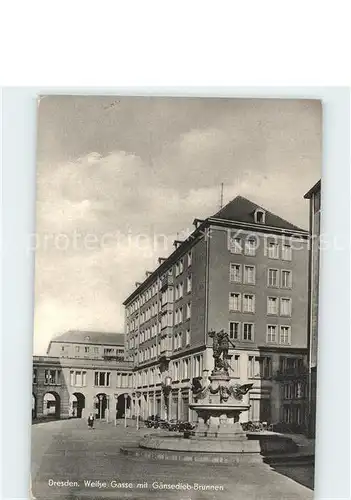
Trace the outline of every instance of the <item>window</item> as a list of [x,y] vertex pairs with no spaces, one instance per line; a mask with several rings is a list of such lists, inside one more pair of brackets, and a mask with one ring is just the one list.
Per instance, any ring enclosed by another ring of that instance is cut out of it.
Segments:
[[258,359],[259,363],[259,369],[260,377],[265,379],[269,379],[272,375],[272,361],[270,357],[261,357]]
[[38,383],[37,382],[37,369],[33,369],[32,382],[34,384]]
[[47,385],[59,385],[60,383],[60,379],[61,371],[59,370],[51,370],[47,369],[44,373],[44,383]]
[[279,343],[285,345],[289,345],[291,342],[291,330],[289,326],[281,326],[280,329],[280,334]]
[[243,341],[253,341],[254,339],[254,324],[252,323],[243,323],[243,332],[242,337]]
[[190,345],[190,331],[188,328],[186,331],[186,346]]
[[291,288],[292,286],[292,272],[287,270],[282,270],[281,273],[281,287],[284,288]]
[[255,212],[254,217],[255,223],[260,224],[265,224],[265,212],[262,210],[258,210],[258,208]]
[[289,298],[281,298],[280,301],[280,315],[283,316],[291,316],[291,299]]
[[190,293],[192,290],[192,280],[191,276],[188,276],[187,279],[187,293]]
[[255,267],[256,266],[246,265],[244,267],[244,283],[247,284],[255,284]]
[[248,378],[270,378],[272,375],[272,361],[270,357],[253,356],[249,356],[248,371]]
[[191,303],[188,303],[186,307],[186,319],[190,319],[191,315]]
[[81,387],[86,386],[86,371],[71,371],[70,374],[70,380],[71,386],[76,387]]
[[179,285],[179,298],[182,298],[183,296],[183,283],[182,281]]
[[179,363],[177,360],[175,363],[174,361],[173,368],[174,378],[175,380],[179,380],[180,371],[179,368]]
[[75,346],[75,351],[78,353],[80,350],[80,346]]
[[267,325],[267,343],[276,343],[277,339],[277,326],[275,325]]
[[98,347],[94,347],[94,352],[96,355],[99,351],[99,348]]
[[99,371],[94,373],[94,385],[98,387],[109,387],[110,385],[110,372]]
[[279,257],[279,247],[277,243],[273,242],[268,242],[268,257],[274,259],[278,259]]
[[249,239],[245,240],[245,253],[246,255],[255,256],[256,254],[256,241],[253,239]]
[[241,294],[239,293],[230,293],[229,298],[229,310],[232,311],[240,311],[241,309]]
[[183,360],[183,379],[187,379],[190,378],[190,368],[189,370],[190,364],[190,359],[188,358]]
[[228,248],[231,253],[236,254],[241,254],[242,252],[242,242],[241,238],[237,237],[234,236],[229,233],[228,242]]
[[179,263],[176,263],[175,268],[175,276],[177,277],[180,273],[180,268]]
[[179,262],[179,269],[180,275],[183,271],[184,267],[184,262],[182,258]]
[[279,285],[278,274],[278,270],[276,269],[268,269],[268,281],[267,283],[269,287],[278,287]]
[[255,309],[255,296],[251,294],[244,294],[243,297],[243,312],[245,312],[254,313]]
[[231,358],[230,365],[232,369],[232,376],[237,377],[241,376],[240,375],[240,355],[235,355]]
[[183,319],[183,309],[181,306],[178,310],[178,324],[181,323],[182,323]]
[[203,359],[202,355],[195,355],[193,359],[193,377],[197,377],[203,375]]
[[283,244],[282,247],[282,259],[287,261],[291,261],[292,259],[292,248],[290,244]]
[[255,357],[253,356],[249,356],[248,359],[248,378],[254,378],[256,374],[255,371]]
[[276,297],[268,297],[267,300],[267,314],[270,315],[277,315],[278,313],[278,298]]
[[85,346],[84,349],[85,353],[89,353],[90,349],[89,346]]
[[187,255],[187,261],[188,267],[190,267],[192,263],[192,251],[189,251]]
[[238,340],[240,335],[240,323],[238,322],[230,322],[229,325],[229,338],[233,340]]
[[229,276],[229,281],[232,282],[241,282],[242,278],[241,277],[241,265],[239,264],[230,263]]

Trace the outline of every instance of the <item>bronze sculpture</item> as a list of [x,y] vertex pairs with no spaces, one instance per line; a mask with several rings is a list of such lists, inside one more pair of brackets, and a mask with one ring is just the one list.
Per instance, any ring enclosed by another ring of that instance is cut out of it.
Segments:
[[208,332],[209,337],[213,339],[213,347],[214,369],[219,371],[223,370],[227,372],[230,367],[228,361],[232,357],[228,355],[230,344],[235,350],[235,346],[230,340],[227,331],[226,333],[223,329],[218,332],[212,330]]

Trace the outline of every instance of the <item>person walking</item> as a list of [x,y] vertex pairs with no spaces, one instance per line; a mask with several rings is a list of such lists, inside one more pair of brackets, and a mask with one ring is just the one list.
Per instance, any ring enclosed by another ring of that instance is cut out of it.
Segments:
[[93,429],[94,423],[94,416],[91,412],[88,418],[88,425],[90,429]]

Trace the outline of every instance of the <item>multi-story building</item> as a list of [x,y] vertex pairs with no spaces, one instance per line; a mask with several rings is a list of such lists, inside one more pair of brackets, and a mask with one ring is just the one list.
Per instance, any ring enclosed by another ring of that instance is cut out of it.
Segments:
[[242,197],[238,196],[216,214],[204,220],[194,219],[194,232],[184,241],[174,241],[174,252],[166,259],[160,257],[157,269],[146,273],[146,277],[125,300],[126,359],[134,364],[136,388],[141,396],[132,402],[132,411],[138,411],[144,416],[151,414],[167,415],[172,418],[194,419],[196,415],[188,408],[192,398],[191,387],[192,378],[202,375],[206,377],[213,368],[212,345],[208,334],[210,330],[227,330],[233,344],[231,351],[231,377],[240,383],[254,382],[254,386],[249,394],[250,410],[242,415],[244,420],[281,421],[303,423],[305,418],[304,381],[298,376],[306,371],[307,339],[307,273],[308,267],[307,232]]
[[32,411],[33,418],[39,418],[52,415],[56,418],[79,417],[84,417],[91,413],[102,419],[113,419],[121,417],[126,411],[129,416],[130,408],[130,396],[132,392],[133,382],[132,364],[124,360],[124,334],[76,331],[69,331],[53,339],[49,344],[46,356],[33,356]]
[[62,358],[83,359],[102,359],[112,361],[124,361],[124,334],[116,334],[87,331],[88,332],[80,331],[70,330],[52,339],[49,343],[47,351],[47,356],[54,356]]
[[310,200],[310,243],[309,266],[309,296],[308,300],[309,306],[308,333],[308,356],[309,378],[308,390],[309,412],[309,435],[315,435],[316,417],[316,388],[317,366],[318,325],[319,282],[320,254],[320,228],[321,206],[321,181],[319,181],[305,194],[304,198]]

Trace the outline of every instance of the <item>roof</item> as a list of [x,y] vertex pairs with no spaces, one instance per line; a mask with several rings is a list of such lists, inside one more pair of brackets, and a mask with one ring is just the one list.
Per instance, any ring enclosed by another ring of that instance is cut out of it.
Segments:
[[245,223],[254,223],[253,214],[258,208],[265,212],[265,222],[264,226],[274,227],[283,229],[292,230],[304,231],[304,230],[280,217],[260,206],[241,196],[237,196],[212,217],[212,218],[228,220]]
[[[179,256],[183,254],[186,247],[193,244],[197,237],[202,237],[204,233],[204,229],[207,225],[212,223],[219,219],[226,221],[230,221],[240,223],[245,223],[256,226],[261,228],[265,227],[272,230],[275,228],[278,230],[296,231],[308,235],[307,231],[291,223],[260,206],[239,195],[226,205],[220,211],[206,219],[194,219],[201,223],[188,238],[184,241],[149,275],[132,291],[124,301],[122,305],[126,305],[132,300],[155,279],[155,275],[160,275],[168,269],[172,262],[176,260]],[[266,216],[265,219],[265,224],[255,224],[253,214],[257,208],[265,211]]]
[[304,196],[305,199],[309,199],[313,196],[312,195],[321,190],[321,180],[319,180]]
[[99,344],[124,346],[125,339],[125,335],[120,333],[109,333],[89,331],[74,330],[70,330],[66,332],[53,338],[51,342],[79,343],[90,344]]

